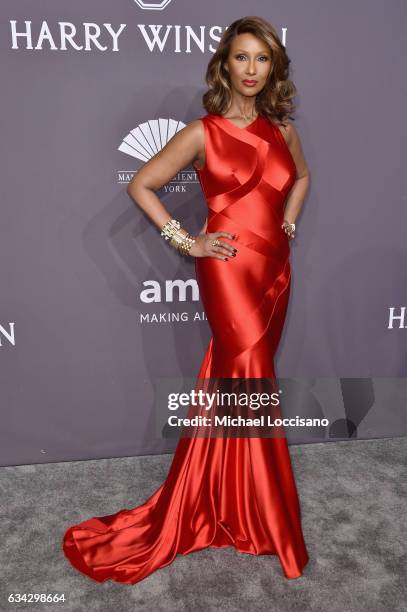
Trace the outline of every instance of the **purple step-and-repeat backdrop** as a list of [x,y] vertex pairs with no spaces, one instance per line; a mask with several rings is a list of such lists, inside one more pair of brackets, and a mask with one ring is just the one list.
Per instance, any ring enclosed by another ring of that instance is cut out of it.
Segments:
[[[193,258],[183,259],[161,238],[156,228],[125,193],[129,180],[159,148],[153,138],[142,138],[148,123],[152,133],[166,134],[162,141],[205,112],[201,105],[206,67],[226,26],[248,12],[244,0],[193,2],[189,0],[145,1],[137,0],[70,2],[4,0],[0,6],[1,100],[1,173],[0,308],[1,416],[0,465],[8,465],[171,452],[177,440],[158,435],[155,420],[157,390],[169,383],[196,376],[210,337],[194,274]],[[407,203],[404,168],[407,151],[405,108],[407,89],[405,74],[407,4],[398,0],[346,2],[279,0],[252,0],[249,14],[262,16],[274,25],[292,61],[292,77],[298,89],[296,123],[311,173],[311,183],[291,249],[292,285],[288,316],[276,360],[277,375],[292,380],[296,393],[290,395],[311,414],[325,414],[331,424],[313,440],[384,437],[406,435],[407,363],[406,239]],[[206,207],[194,169],[190,167],[179,173],[158,193],[165,206],[192,234],[205,223]]]

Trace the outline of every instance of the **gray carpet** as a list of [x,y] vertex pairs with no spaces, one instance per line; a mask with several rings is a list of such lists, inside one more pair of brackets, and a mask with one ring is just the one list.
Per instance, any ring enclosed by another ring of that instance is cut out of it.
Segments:
[[[61,537],[68,526],[90,517],[111,514],[124,507],[130,508],[142,503],[165,479],[173,455],[82,461],[0,468],[1,512],[1,589],[0,610],[37,610],[125,612],[134,610],[173,611],[183,608],[195,611],[221,610],[330,611],[399,611],[407,609],[407,589],[406,476],[407,438],[291,445],[290,450],[302,507],[304,536],[310,556],[304,575],[296,580],[285,580],[277,558],[273,556],[255,556],[238,553],[233,549],[208,549],[176,558],[172,564],[156,572],[134,586],[109,582],[99,584],[74,570],[66,560],[61,549]],[[8,604],[7,597],[10,592],[29,593],[65,593],[66,602],[57,604]]]

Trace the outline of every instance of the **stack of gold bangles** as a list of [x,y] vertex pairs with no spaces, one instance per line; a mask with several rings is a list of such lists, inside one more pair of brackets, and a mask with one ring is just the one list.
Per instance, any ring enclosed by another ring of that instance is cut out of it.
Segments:
[[165,240],[169,240],[171,246],[178,250],[182,255],[188,255],[191,248],[195,241],[195,238],[184,229],[180,227],[180,222],[173,218],[170,218],[164,225],[161,230],[161,236],[164,236]]

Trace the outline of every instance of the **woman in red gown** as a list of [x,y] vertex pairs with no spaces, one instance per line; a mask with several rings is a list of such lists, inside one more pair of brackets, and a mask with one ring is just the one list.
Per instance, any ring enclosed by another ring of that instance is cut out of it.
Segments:
[[[178,132],[157,155],[144,165],[129,186],[128,192],[160,229],[171,217],[154,192],[190,163],[195,165],[208,207],[208,217],[204,229],[194,239],[187,252],[195,258],[196,276],[202,300],[213,335],[203,359],[197,379],[275,379],[274,356],[282,333],[290,291],[290,241],[308,185],[308,171],[296,130],[287,118],[293,107],[294,84],[288,79],[288,57],[272,26],[259,17],[247,17],[235,22],[226,30],[208,67],[207,78],[209,89],[203,98],[207,114]],[[308,556],[302,533],[299,503],[286,437],[225,437],[181,437],[165,482],[141,505],[132,509],[123,509],[112,515],[91,518],[66,529],[63,540],[63,551],[73,566],[84,574],[99,582],[109,580],[133,584],[172,562],[177,554],[186,554],[208,547],[234,547],[237,551],[258,555],[277,555],[286,578],[296,578],[302,575]]]

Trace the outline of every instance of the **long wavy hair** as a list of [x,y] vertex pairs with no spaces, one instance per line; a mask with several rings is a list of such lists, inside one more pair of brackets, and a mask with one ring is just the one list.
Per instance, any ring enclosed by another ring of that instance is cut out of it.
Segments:
[[233,22],[223,33],[216,50],[208,65],[205,78],[208,88],[202,99],[203,105],[208,113],[223,115],[228,110],[232,101],[232,93],[229,73],[223,65],[229,56],[231,43],[235,36],[249,32],[267,44],[271,53],[271,70],[267,82],[261,91],[256,95],[255,106],[257,113],[267,117],[274,122],[284,123],[288,118],[293,119],[293,114],[295,110],[293,99],[298,92],[294,84],[289,78],[289,66],[291,61],[273,26],[261,17],[253,16],[247,16]]

